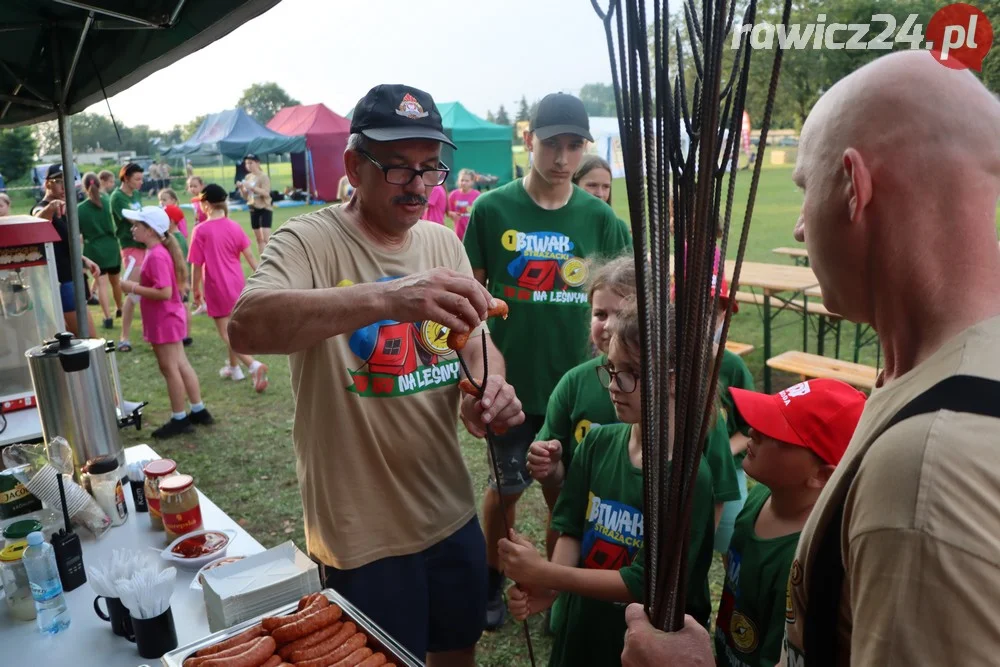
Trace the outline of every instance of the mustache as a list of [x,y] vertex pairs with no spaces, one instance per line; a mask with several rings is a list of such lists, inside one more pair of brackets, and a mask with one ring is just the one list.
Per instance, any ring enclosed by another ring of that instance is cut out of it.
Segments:
[[428,203],[428,199],[419,195],[402,195],[393,197],[392,203],[402,205],[419,205],[426,206]]

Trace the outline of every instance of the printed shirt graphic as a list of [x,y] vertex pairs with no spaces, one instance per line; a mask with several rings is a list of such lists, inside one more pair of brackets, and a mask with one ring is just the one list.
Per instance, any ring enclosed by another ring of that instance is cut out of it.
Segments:
[[[349,338],[350,349],[364,364],[350,372],[351,382],[347,390],[365,397],[392,397],[416,393],[457,383],[460,379],[460,363],[452,350],[447,346],[448,328],[435,322],[401,323],[385,319],[356,331]],[[340,286],[353,283],[345,279]],[[378,281],[391,280],[395,277],[387,277]]]
[[728,554],[728,561],[723,592],[715,629],[715,643],[718,664],[730,667],[772,667],[778,664],[784,635],[789,574],[799,536],[798,532],[771,539],[761,539],[756,536],[755,524],[770,493],[764,484],[757,484],[749,493],[746,504],[737,518]]
[[515,387],[527,414],[544,415],[549,396],[564,373],[590,357],[589,328],[589,307],[586,296],[587,257],[613,258],[631,250],[631,239],[627,227],[605,203],[576,187],[566,205],[556,210],[545,210],[531,200],[520,179],[481,196],[473,209],[464,241],[472,268],[486,270],[490,293],[509,302],[509,319],[490,322],[493,336],[507,363],[507,379]]
[[559,440],[562,446],[562,460],[568,472],[576,449],[590,430],[605,425],[618,423],[617,415],[607,389],[602,387],[596,373],[597,367],[607,362],[607,356],[602,354],[567,371],[557,384],[548,402],[544,423],[534,440]]
[[[445,352],[441,342],[447,335],[435,325],[384,321],[334,337],[290,355],[291,384],[295,400],[294,443],[308,550],[315,559],[341,569],[352,569],[382,558],[416,553],[448,537],[475,516],[473,486],[459,446],[456,419],[459,402],[457,359]],[[242,300],[259,290],[348,288],[350,284],[372,283],[442,267],[472,275],[462,244],[447,227],[426,221],[415,223],[404,246],[392,252],[373,245],[358,227],[357,221],[337,205],[292,218],[274,233],[264,253],[260,267],[248,281]],[[468,344],[479,345],[478,331]]]

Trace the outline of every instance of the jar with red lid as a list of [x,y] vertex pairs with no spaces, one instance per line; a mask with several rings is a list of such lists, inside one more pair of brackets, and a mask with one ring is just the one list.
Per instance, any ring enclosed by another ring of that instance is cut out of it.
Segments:
[[161,482],[170,477],[178,475],[177,470],[177,464],[171,459],[159,459],[149,462],[144,468],[145,480],[144,484],[150,519],[152,527],[157,530],[164,530],[160,507],[160,496],[159,487]]
[[182,535],[202,529],[203,525],[198,493],[191,475],[181,474],[162,480],[159,486],[160,498],[160,510],[168,541],[171,542]]

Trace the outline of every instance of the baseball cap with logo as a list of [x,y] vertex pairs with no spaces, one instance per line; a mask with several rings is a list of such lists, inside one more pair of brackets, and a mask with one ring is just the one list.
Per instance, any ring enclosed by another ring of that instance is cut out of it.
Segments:
[[551,93],[542,98],[530,120],[529,130],[539,139],[544,140],[562,134],[569,134],[579,136],[589,141],[594,141],[589,129],[589,118],[582,101],[574,96],[563,93]]
[[734,388],[730,389],[736,408],[748,425],[757,431],[778,441],[808,448],[829,465],[837,465],[845,452],[859,421],[865,405],[865,394],[843,382],[830,379],[816,379],[797,384],[774,395],[770,395]]
[[46,174],[46,180],[61,178],[63,174],[62,164],[53,164],[48,167]]
[[169,229],[170,221],[166,212],[158,206],[144,206],[140,210],[122,209],[122,215],[127,219],[144,223],[150,227],[161,236],[165,235]]
[[430,94],[409,86],[397,84],[381,84],[373,88],[355,106],[350,130],[351,134],[361,134],[372,141],[385,142],[415,139],[424,139],[438,141],[457,148],[444,132],[441,116]]

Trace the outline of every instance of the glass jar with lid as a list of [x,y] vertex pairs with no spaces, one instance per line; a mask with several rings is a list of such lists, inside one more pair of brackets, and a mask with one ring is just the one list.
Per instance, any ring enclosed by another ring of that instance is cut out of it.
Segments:
[[159,487],[160,495],[160,508],[163,523],[167,536],[167,540],[171,542],[182,535],[202,529],[203,525],[198,492],[194,485],[193,477],[185,474],[180,474],[170,478],[162,480]]
[[177,475],[177,464],[171,459],[159,459],[150,462],[144,467],[145,481],[145,493],[149,510],[149,515],[152,527],[156,530],[164,530],[160,507],[160,494],[159,489],[160,483],[169,477]]
[[0,578],[2,582],[9,614],[15,619],[23,621],[31,621],[35,619],[36,611],[28,576],[22,560],[23,553],[28,545],[27,541],[18,541],[5,547],[0,553]]
[[122,470],[117,458],[113,456],[101,456],[88,462],[87,469],[90,482],[91,493],[100,506],[110,518],[112,527],[122,525],[127,520],[128,512],[122,485]]
[[29,533],[43,530],[43,526],[41,522],[33,519],[26,519],[9,524],[3,530],[4,543],[0,548],[12,545],[13,543],[26,540]]

